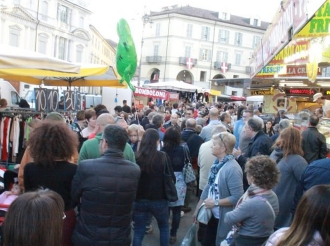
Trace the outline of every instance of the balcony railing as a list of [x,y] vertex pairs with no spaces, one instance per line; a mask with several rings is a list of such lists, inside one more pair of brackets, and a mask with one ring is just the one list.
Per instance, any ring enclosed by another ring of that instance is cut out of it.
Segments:
[[[217,69],[221,69],[223,62],[217,61],[215,61],[214,64],[214,68]],[[231,68],[231,63],[227,63],[227,69],[230,70]]]
[[162,57],[160,56],[146,56],[146,62],[151,63],[161,63],[162,61]]
[[[179,57],[179,65],[186,65],[187,62],[187,58],[189,57]],[[193,57],[193,65],[195,66],[197,63],[197,59],[194,59]]]

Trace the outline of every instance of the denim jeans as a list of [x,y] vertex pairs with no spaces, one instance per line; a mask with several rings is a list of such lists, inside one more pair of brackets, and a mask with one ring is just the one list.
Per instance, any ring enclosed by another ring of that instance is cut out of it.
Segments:
[[170,232],[170,236],[175,237],[177,233],[178,228],[179,228],[181,217],[181,206],[176,206],[174,207],[170,207],[170,210],[172,210],[172,223]]
[[134,203],[134,220],[135,224],[134,227],[134,231],[133,246],[141,246],[145,234],[145,230],[148,218],[148,214],[151,213],[155,218],[157,222],[160,233],[160,246],[169,246],[169,219],[168,200],[159,200],[155,201],[147,200],[141,200]]

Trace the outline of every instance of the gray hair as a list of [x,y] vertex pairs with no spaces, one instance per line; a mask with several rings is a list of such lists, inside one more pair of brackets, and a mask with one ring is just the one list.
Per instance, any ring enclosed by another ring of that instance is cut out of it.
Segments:
[[291,126],[291,124],[289,120],[287,119],[282,119],[279,123],[279,131],[281,131]]
[[215,125],[212,130],[211,133],[212,135],[222,133],[220,132],[225,132],[227,131],[225,126],[221,124],[217,124],[219,125]]

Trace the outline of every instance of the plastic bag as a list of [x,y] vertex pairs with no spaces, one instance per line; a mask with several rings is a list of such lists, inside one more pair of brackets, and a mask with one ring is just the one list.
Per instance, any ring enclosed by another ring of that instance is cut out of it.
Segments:
[[192,224],[188,230],[181,244],[181,246],[197,246],[197,240],[196,236],[197,230],[197,226],[196,224]]

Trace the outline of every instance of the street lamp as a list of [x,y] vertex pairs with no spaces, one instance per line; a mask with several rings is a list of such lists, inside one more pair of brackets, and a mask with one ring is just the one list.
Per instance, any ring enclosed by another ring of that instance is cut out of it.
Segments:
[[141,44],[140,55],[139,64],[138,81],[138,86],[140,86],[141,72],[142,53],[143,46],[144,42],[144,33],[145,25],[149,23],[151,28],[151,26],[153,22],[151,18],[151,15],[145,14],[142,17],[143,24],[142,35]]

